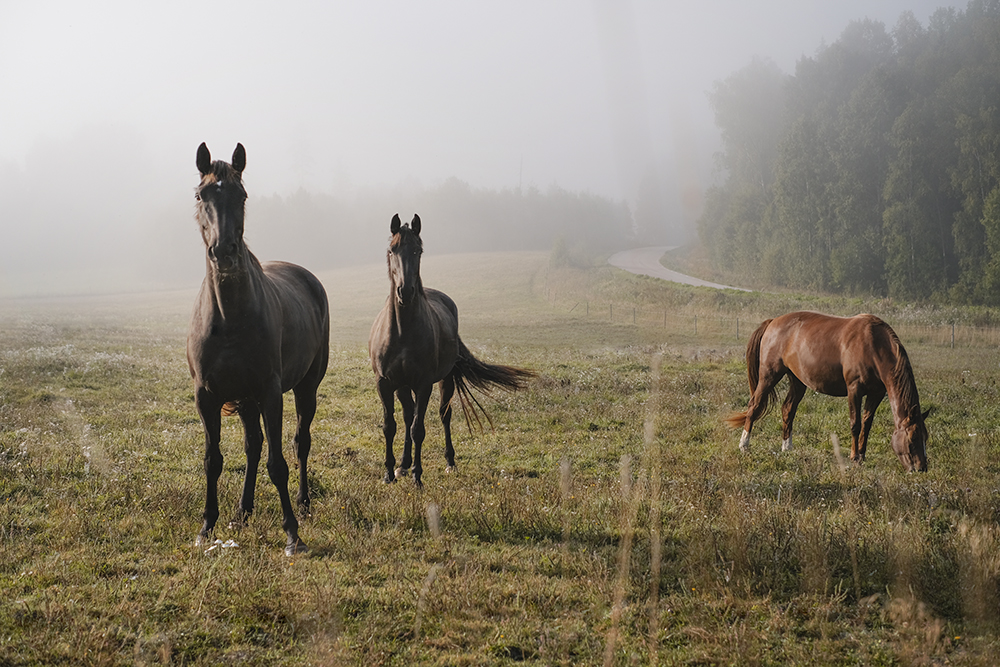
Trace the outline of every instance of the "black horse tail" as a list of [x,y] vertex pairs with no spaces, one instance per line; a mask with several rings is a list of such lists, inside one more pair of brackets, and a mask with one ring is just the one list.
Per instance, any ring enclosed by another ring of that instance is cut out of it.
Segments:
[[[760,366],[760,350],[762,338],[772,319],[767,319],[753,333],[748,341],[745,355],[747,366],[747,373],[751,396],[755,392],[759,382]],[[733,429],[744,425],[748,410],[730,415],[724,421]],[[764,413],[765,415],[777,398],[776,388],[772,388],[764,400]]]
[[508,390],[517,390],[525,387],[528,381],[537,375],[534,371],[509,366],[489,364],[476,359],[463,342],[459,339],[458,343],[459,349],[456,361],[451,373],[466,422],[471,431],[472,418],[482,429],[482,423],[476,412],[476,407],[484,415],[492,428],[492,422],[487,412],[471,392],[472,386],[488,395],[496,387]]

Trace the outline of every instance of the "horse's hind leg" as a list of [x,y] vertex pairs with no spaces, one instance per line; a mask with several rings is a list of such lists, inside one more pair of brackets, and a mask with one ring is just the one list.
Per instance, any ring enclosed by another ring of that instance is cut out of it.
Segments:
[[308,485],[307,463],[311,448],[311,425],[316,413],[318,388],[326,372],[328,363],[328,346],[324,344],[315,358],[310,368],[297,386],[293,388],[297,417],[297,424],[294,440],[299,468],[299,489],[296,501],[304,513],[308,513],[310,508],[310,497]]
[[784,375],[786,371],[783,367],[780,372],[772,371],[762,372],[755,390],[749,399],[744,422],[744,428],[739,445],[741,452],[750,453],[750,439],[753,425],[763,414],[767,408],[771,393],[774,387]]
[[294,441],[299,470],[299,488],[297,498],[297,504],[301,507],[303,512],[308,513],[310,506],[310,498],[308,486],[307,462],[311,449],[311,435],[310,428],[317,409],[316,387],[301,385],[293,389],[297,416],[297,427],[294,437]]
[[414,414],[414,401],[412,392],[407,388],[402,388],[397,390],[396,394],[402,407],[404,426],[404,447],[403,458],[399,468],[394,471],[395,478],[404,477],[408,472],[412,464],[412,457],[411,453],[412,443],[412,436],[411,427]]
[[280,386],[276,379],[272,387],[265,394],[259,405],[263,419],[268,448],[267,468],[269,476],[279,495],[283,518],[282,525],[287,537],[285,554],[290,557],[296,553],[307,551],[308,547],[300,539],[298,533],[298,522],[291,504],[288,488],[289,468],[283,455],[281,437],[283,404]]
[[444,429],[445,439],[445,456],[447,464],[446,472],[453,472],[456,468],[450,425],[452,416],[451,402],[455,389],[455,384],[453,375],[449,374],[439,383],[440,395],[440,401],[439,416]]
[[393,442],[396,431],[396,422],[394,416],[394,391],[388,380],[380,378],[377,383],[377,388],[383,408],[383,432],[385,440],[385,459],[384,463],[386,471],[384,482],[388,484],[395,481],[395,459],[393,453]]
[[211,535],[219,516],[217,492],[218,492],[218,482],[223,466],[223,459],[219,445],[221,437],[221,415],[222,403],[209,394],[205,388],[199,388],[196,392],[195,401],[197,410],[201,419],[205,435],[205,446],[204,467],[206,478],[206,498],[203,516],[203,525],[196,538],[195,545],[200,547],[211,540]]
[[433,386],[432,384],[415,392],[416,401],[415,410],[415,414],[412,427],[413,447],[413,468],[414,482],[418,488],[422,487],[421,474],[422,476],[421,454],[421,450],[425,435],[425,416]]
[[239,416],[244,426],[244,446],[246,457],[246,469],[242,494],[231,527],[242,527],[253,511],[256,482],[264,438],[260,423],[261,416],[257,403],[247,400],[240,403]]
[[806,390],[805,384],[792,374],[788,373],[790,387],[782,406],[782,451],[788,451],[792,449],[792,438],[793,422],[798,406],[805,394]]

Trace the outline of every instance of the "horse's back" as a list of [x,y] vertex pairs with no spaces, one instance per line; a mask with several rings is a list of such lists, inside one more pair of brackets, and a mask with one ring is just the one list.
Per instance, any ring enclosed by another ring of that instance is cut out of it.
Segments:
[[762,340],[762,358],[773,364],[780,364],[810,388],[829,395],[846,395],[848,384],[856,381],[870,382],[875,374],[875,360],[882,346],[883,332],[888,326],[875,316],[864,314],[851,317],[839,317],[811,311],[797,311],[777,317],[769,324]]

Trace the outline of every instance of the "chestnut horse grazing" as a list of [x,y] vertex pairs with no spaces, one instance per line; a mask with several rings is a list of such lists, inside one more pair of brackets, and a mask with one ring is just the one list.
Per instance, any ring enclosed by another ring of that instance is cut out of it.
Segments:
[[[748,453],[753,423],[766,413],[776,396],[776,386],[783,376],[788,375],[790,388],[782,406],[782,424],[783,450],[791,449],[793,422],[796,410],[808,387],[822,394],[848,397],[852,437],[851,459],[860,464],[864,460],[868,436],[876,410],[883,398],[888,395],[895,426],[891,442],[893,449],[907,471],[927,469],[925,420],[931,410],[921,413],[918,394],[908,356],[894,331],[881,319],[867,313],[847,318],[806,311],[789,313],[763,322],[751,336],[746,349],[747,372],[751,394],[746,411],[729,416],[725,421],[734,428],[744,426],[739,449]],[[862,414],[862,398],[866,398]]]
[[[531,371],[505,366],[486,364],[475,358],[459,338],[457,307],[452,299],[440,291],[423,287],[419,273],[422,247],[420,218],[416,214],[410,224],[402,226],[396,214],[390,224],[391,237],[387,257],[391,289],[385,304],[373,323],[369,341],[369,353],[383,409],[383,429],[386,445],[384,482],[391,483],[413,465],[413,477],[417,488],[422,486],[421,448],[425,435],[424,421],[434,383],[439,383],[441,396],[439,414],[445,432],[445,455],[449,472],[455,465],[450,426],[452,398],[457,389],[467,424],[478,403],[469,391],[469,384],[485,392],[494,386],[508,389],[519,389],[535,374]],[[396,429],[394,414],[394,392],[401,404],[405,426],[404,452],[401,467],[397,469],[392,447]]]
[[255,485],[264,437],[260,423],[262,417],[268,445],[267,470],[281,501],[287,555],[308,550],[298,536],[298,522],[293,511],[288,490],[289,469],[281,451],[283,392],[293,390],[298,421],[294,438],[300,478],[297,502],[308,511],[307,459],[311,446],[310,426],[316,411],[316,391],[327,369],[329,337],[329,307],[324,287],[310,272],[296,265],[283,262],[260,263],[243,242],[245,197],[241,176],[247,159],[242,144],[237,145],[230,164],[213,160],[205,143],[198,148],[196,163],[202,178],[195,194],[198,202],[196,216],[206,248],[206,274],[195,304],[187,342],[187,357],[195,388],[195,403],[204,428],[206,445],[204,464],[207,483],[204,523],[196,539],[196,546],[209,541],[219,515],[217,488],[223,465],[220,443],[221,413],[238,413],[244,427],[247,464],[241,500],[236,510],[235,525],[242,525],[253,510]]

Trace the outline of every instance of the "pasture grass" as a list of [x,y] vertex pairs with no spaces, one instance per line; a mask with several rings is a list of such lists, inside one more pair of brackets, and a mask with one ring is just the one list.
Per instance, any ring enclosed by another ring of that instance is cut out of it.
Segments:
[[[552,269],[543,253],[426,257],[423,282],[449,292],[460,306],[462,339],[484,360],[533,368],[540,375],[525,391],[483,398],[494,428],[471,432],[456,419],[457,474],[445,474],[441,424],[429,417],[422,492],[408,481],[383,485],[381,414],[365,349],[367,331],[388,290],[382,265],[323,273],[334,317],[330,368],[322,386],[310,461],[313,508],[300,527],[311,553],[286,559],[276,492],[262,469],[255,514],[241,531],[226,526],[246,471],[238,419],[224,419],[219,538],[238,547],[193,548],[204,501],[203,438],[184,357],[184,335],[195,290],[139,295],[3,302],[0,313],[0,665],[66,664],[459,665],[995,664],[1000,658],[1000,528],[998,354],[987,333],[954,348],[940,338],[941,312],[882,302],[789,295],[739,294],[663,284],[610,269]],[[911,355],[924,406],[932,406],[929,473],[907,476],[887,445],[892,425],[887,405],[877,415],[865,466],[846,465],[834,455],[831,434],[849,447],[846,401],[810,393],[799,409],[793,452],[781,453],[777,410],[758,423],[751,456],[743,455],[721,419],[748,400],[742,349],[750,330],[763,318],[803,306],[838,312],[875,311],[896,326]],[[285,403],[285,443],[295,420],[290,396]],[[982,313],[954,311],[972,327]]]

